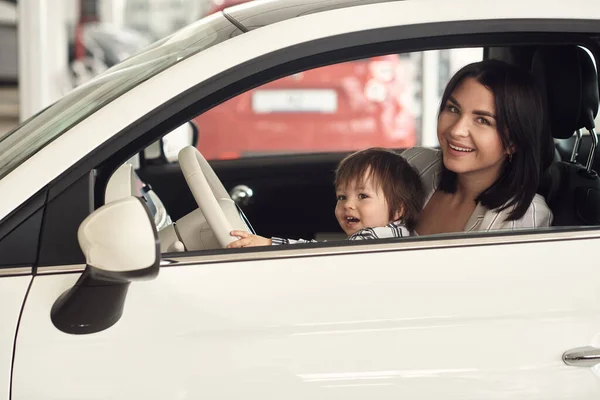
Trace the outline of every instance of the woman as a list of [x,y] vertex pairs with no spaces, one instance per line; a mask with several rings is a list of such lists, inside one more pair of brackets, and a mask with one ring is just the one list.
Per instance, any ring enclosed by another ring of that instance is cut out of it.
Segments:
[[418,235],[449,232],[546,227],[551,224],[552,214],[543,197],[536,194],[541,175],[551,160],[552,143],[548,129],[543,98],[531,75],[518,67],[496,60],[487,60],[465,66],[451,79],[444,92],[439,112],[437,133],[441,150],[413,147],[402,154],[419,172],[427,191],[425,206],[416,228]]

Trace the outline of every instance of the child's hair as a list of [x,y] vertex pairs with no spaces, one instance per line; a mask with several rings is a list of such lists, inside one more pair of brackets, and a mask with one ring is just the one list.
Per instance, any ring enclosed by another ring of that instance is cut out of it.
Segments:
[[[425,194],[421,180],[416,170],[399,154],[391,150],[376,147],[358,151],[345,157],[338,166],[335,172],[335,179],[334,184],[337,189],[355,181],[360,185],[365,178],[372,178],[376,186],[381,188],[389,208],[389,217],[391,221],[396,211],[402,211],[401,218],[408,229],[413,230],[417,223],[424,204]],[[364,175],[369,170],[369,177]]]

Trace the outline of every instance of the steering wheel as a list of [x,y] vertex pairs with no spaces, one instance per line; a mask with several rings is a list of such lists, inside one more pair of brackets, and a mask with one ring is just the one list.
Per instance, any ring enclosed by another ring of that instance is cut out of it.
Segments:
[[207,161],[194,146],[186,146],[179,152],[178,160],[188,186],[202,213],[221,247],[225,248],[229,243],[238,240],[229,233],[234,229],[252,231],[245,222],[235,203],[231,198],[223,185]]

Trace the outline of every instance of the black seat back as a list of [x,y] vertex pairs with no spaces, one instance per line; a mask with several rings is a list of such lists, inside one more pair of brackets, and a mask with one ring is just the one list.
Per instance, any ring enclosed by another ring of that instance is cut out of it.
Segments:
[[[555,139],[568,139],[579,129],[585,128],[591,131],[592,137],[597,138],[594,129],[594,119],[598,111],[598,76],[592,60],[586,50],[574,45],[540,47],[532,59],[532,71],[546,95],[551,133]],[[579,163],[567,161],[553,161],[538,192],[544,196],[554,215],[553,226],[600,225],[600,179],[594,171]]]

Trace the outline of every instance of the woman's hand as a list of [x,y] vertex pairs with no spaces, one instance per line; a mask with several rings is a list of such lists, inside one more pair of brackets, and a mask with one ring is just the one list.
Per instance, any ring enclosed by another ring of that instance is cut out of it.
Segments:
[[261,236],[255,235],[249,233],[244,231],[235,230],[230,232],[230,236],[239,237],[240,239],[229,244],[226,248],[236,248],[249,247],[264,246],[268,246],[272,245],[272,240]]

